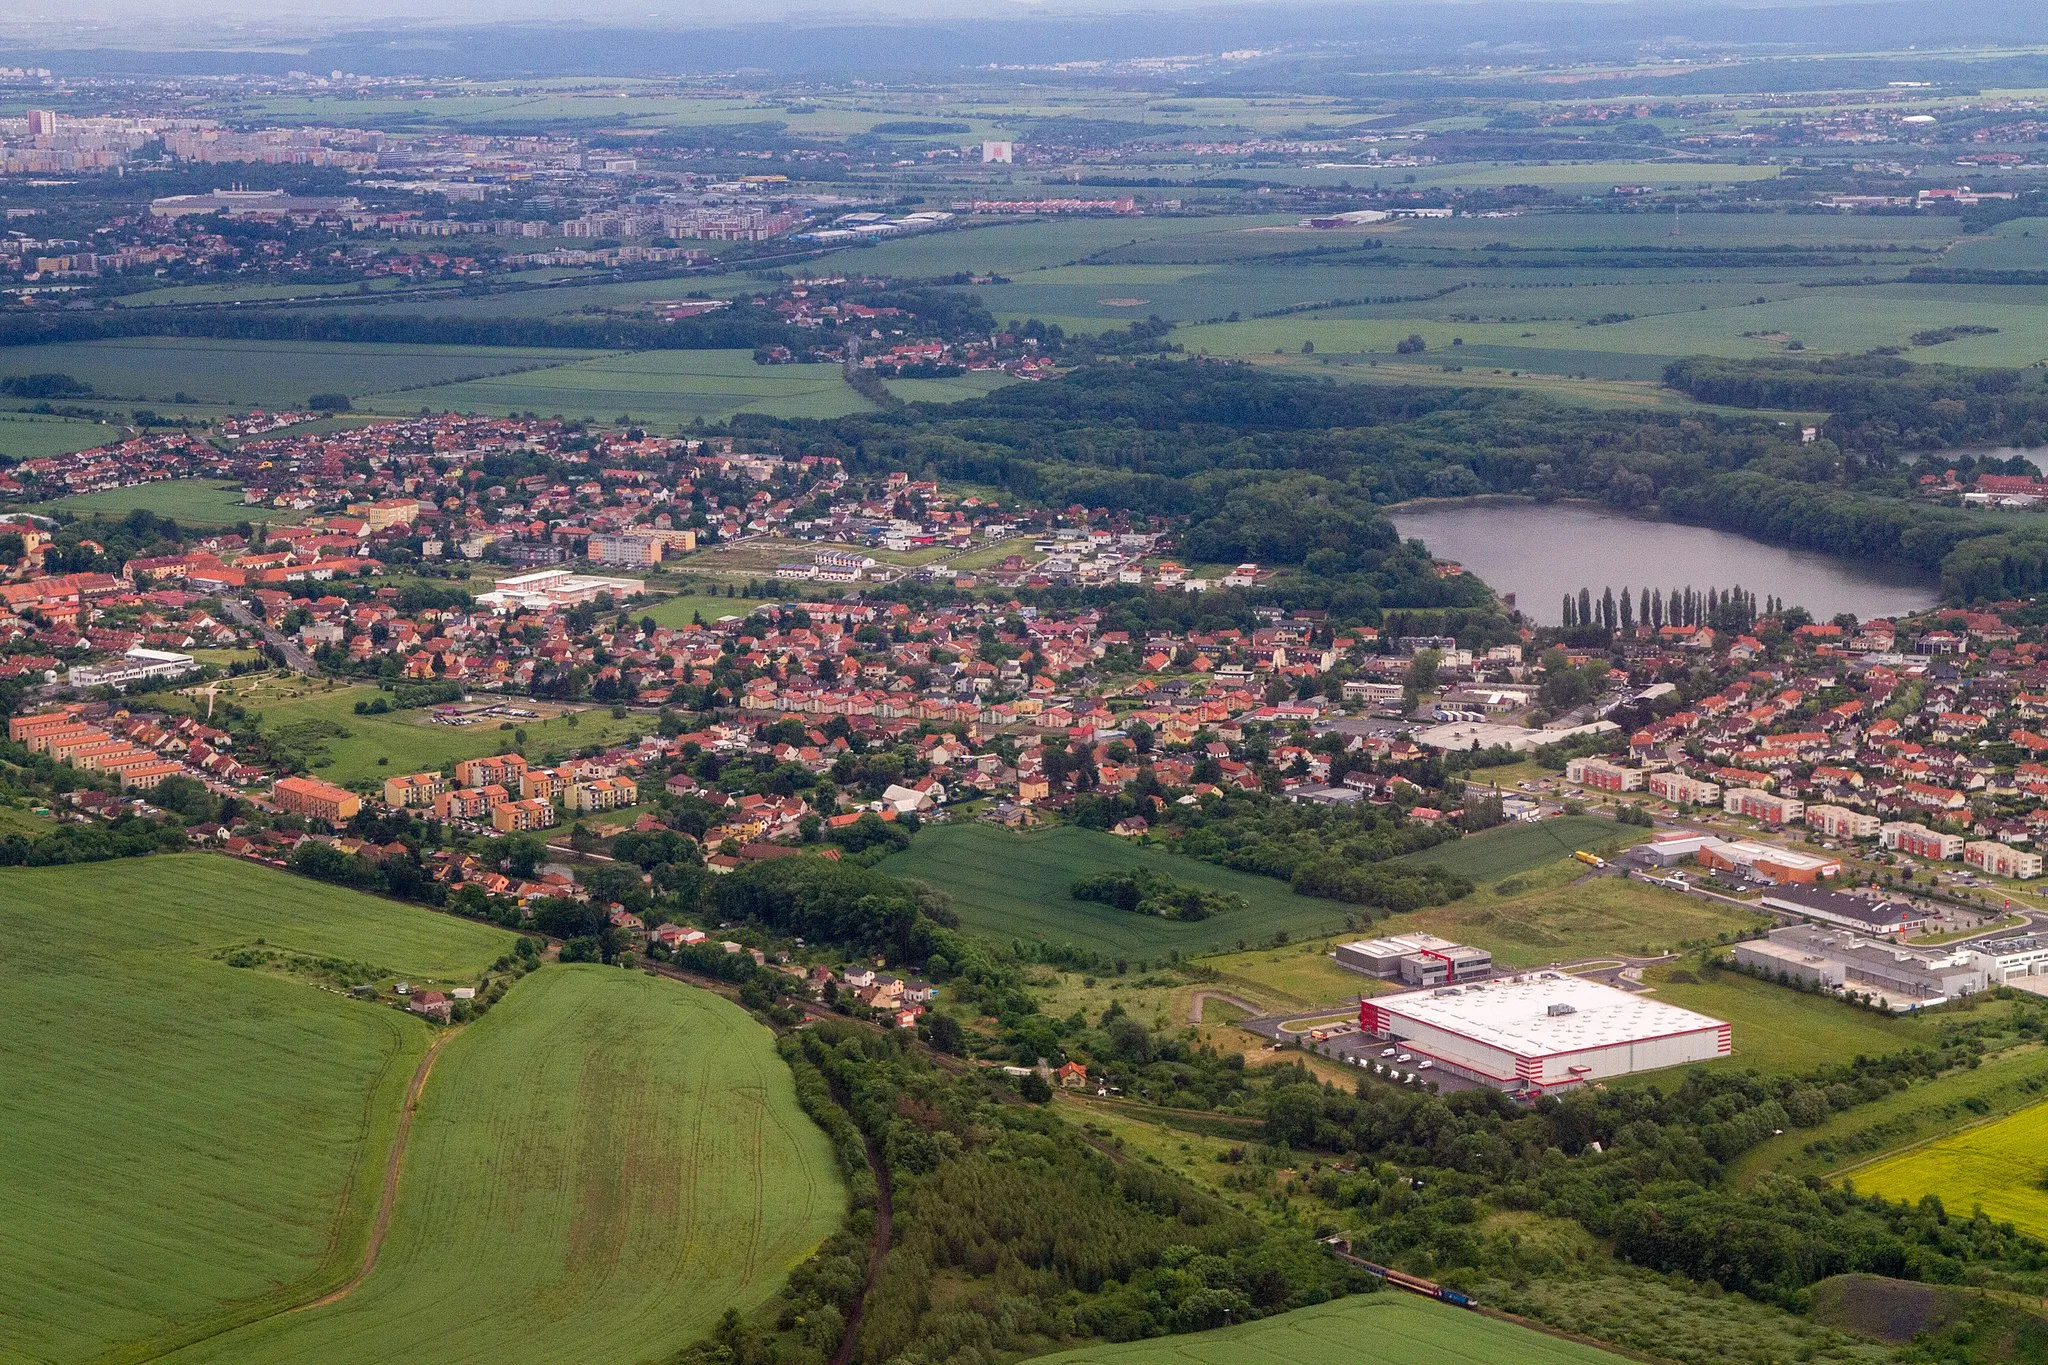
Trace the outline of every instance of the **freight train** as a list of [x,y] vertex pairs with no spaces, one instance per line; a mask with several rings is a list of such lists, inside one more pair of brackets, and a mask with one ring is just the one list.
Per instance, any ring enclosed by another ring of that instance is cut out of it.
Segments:
[[1323,1239],[1323,1245],[1339,1259],[1362,1268],[1394,1287],[1458,1307],[1475,1309],[1479,1306],[1470,1297],[1429,1280],[1369,1261],[1351,1254],[1349,1241],[1340,1235]]

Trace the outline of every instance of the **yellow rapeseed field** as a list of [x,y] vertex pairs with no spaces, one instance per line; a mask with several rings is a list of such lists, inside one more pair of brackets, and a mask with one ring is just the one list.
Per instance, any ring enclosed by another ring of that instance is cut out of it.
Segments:
[[2048,1102],[2025,1109],[2004,1119],[1933,1142],[1854,1172],[1851,1177],[1859,1190],[1893,1199],[1917,1200],[1930,1193],[1938,1197],[1949,1212],[1966,1216],[1979,1206],[1994,1220],[2009,1221],[2023,1231],[2048,1237],[2048,1188],[2043,1187],[2044,1172],[2048,1172]]

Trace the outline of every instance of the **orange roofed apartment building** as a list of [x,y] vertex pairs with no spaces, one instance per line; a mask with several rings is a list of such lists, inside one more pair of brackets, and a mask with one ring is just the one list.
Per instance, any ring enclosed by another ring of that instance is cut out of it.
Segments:
[[359,812],[362,804],[360,797],[346,789],[314,779],[297,777],[281,778],[272,785],[272,799],[280,808],[293,813],[337,823],[351,818]]

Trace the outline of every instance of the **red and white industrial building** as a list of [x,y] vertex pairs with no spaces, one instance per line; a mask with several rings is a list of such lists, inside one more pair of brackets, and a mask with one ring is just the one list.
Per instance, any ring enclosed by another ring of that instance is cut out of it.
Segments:
[[1733,1053],[1730,1024],[1644,996],[1561,973],[1542,972],[1473,984],[1363,999],[1360,1006],[1360,1027],[1367,1033],[1390,1041],[1446,1073],[1530,1098],[1617,1076],[1710,1060]]

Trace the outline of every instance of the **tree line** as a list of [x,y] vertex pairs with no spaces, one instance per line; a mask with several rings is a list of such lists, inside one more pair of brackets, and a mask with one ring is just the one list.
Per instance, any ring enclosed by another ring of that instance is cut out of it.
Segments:
[[[1703,593],[1690,586],[1671,588],[1668,600],[1663,589],[1642,588],[1636,595],[1624,586],[1618,597],[1610,585],[1596,599],[1585,586],[1575,595],[1565,593],[1561,605],[1561,618],[1564,628],[1596,627],[1611,633],[1633,631],[1638,623],[1659,629],[1668,624],[1685,627],[1708,626],[1720,630],[1750,630],[1759,615],[1756,595],[1737,586],[1723,590],[1710,587]],[[1770,615],[1785,609],[1781,598],[1766,597],[1763,614]]]

